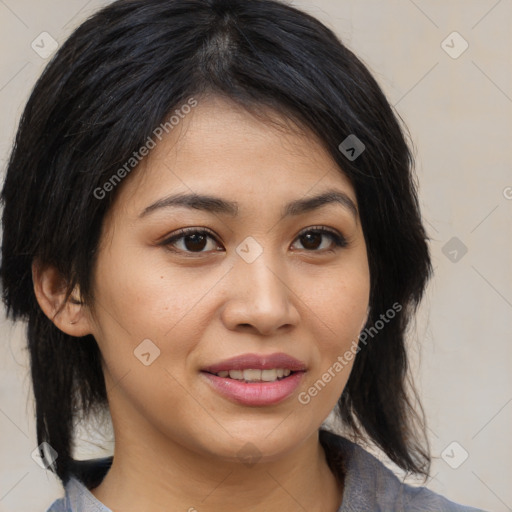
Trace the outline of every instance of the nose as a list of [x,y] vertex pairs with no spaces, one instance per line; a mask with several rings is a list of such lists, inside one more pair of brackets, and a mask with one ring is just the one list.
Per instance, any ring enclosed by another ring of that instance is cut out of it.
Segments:
[[263,252],[254,262],[248,263],[239,257],[230,273],[227,285],[229,292],[221,314],[222,320],[227,329],[254,333],[267,336],[282,331],[288,330],[299,323],[299,313],[295,305],[297,300],[283,266],[271,261]]

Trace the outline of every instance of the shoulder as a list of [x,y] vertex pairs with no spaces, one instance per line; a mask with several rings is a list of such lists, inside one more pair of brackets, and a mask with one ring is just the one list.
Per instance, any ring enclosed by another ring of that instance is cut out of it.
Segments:
[[71,512],[72,510],[69,505],[69,504],[66,503],[66,498],[62,498],[53,502],[46,512]]
[[[320,438],[328,459],[333,470],[343,474],[344,484],[343,502],[338,512],[359,512],[363,510],[405,512],[480,512],[485,511],[455,503],[423,487],[414,487],[401,482],[394,473],[375,457],[358,445],[336,434],[321,430]],[[98,485],[111,464],[112,458],[86,461],[77,465],[74,472],[76,476],[71,478],[65,486],[65,497],[55,501],[46,512],[112,512],[108,508],[99,502],[88,489]]]
[[344,488],[342,505],[338,512],[352,512],[364,510],[403,512],[425,512],[429,511],[444,512],[485,512],[478,509],[455,503],[424,487],[411,486],[400,481],[396,475],[375,457],[358,445],[340,436],[321,430],[321,437],[328,459],[335,461],[343,461],[342,465],[338,465],[338,469],[343,470]]
[[65,486],[65,496],[62,498],[55,501],[46,512],[113,512],[95,498],[88,488],[80,481],[73,477],[72,477]]
[[112,462],[112,457],[96,459],[85,461],[74,461],[72,465],[72,473],[74,476],[69,479],[65,486],[65,496],[53,502],[46,512],[110,512],[112,511],[96,499],[89,489],[92,489],[98,485],[110,467]]

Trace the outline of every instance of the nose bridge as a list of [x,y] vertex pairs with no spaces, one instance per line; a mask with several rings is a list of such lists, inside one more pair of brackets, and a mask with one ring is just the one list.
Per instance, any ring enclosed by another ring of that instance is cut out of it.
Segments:
[[250,263],[245,262],[238,262],[241,269],[240,275],[242,279],[248,279],[250,286],[249,290],[255,298],[265,299],[272,302],[273,301],[281,300],[283,295],[287,295],[287,288],[285,284],[285,277],[283,274],[283,267],[269,251],[264,251],[256,260]]
[[237,249],[232,276],[233,281],[230,287],[229,299],[224,312],[224,319],[231,329],[239,325],[251,325],[260,332],[268,334],[283,325],[293,324],[297,322],[298,314],[290,301],[291,293],[286,281],[284,266],[275,253],[264,249],[260,246],[259,254],[254,253],[258,248],[252,241],[248,241],[246,247],[243,242]]
[[240,271],[240,277],[249,279],[253,281],[254,286],[258,286],[264,293],[269,288],[274,288],[283,286],[283,278],[278,275],[283,272],[283,268],[276,252],[271,249],[270,242],[264,246],[251,236],[249,236],[240,243],[236,249],[235,265]]
[[242,256],[236,264],[240,271],[238,274],[244,297],[249,297],[255,308],[263,311],[266,308],[275,308],[286,300],[288,288],[285,285],[285,277],[283,274],[283,266],[278,262],[278,258],[269,250],[264,250],[252,261],[245,260]]

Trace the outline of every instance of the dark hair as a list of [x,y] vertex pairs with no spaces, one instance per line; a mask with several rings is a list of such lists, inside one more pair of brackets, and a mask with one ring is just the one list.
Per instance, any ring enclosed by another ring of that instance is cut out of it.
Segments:
[[[419,303],[432,269],[412,173],[413,157],[396,115],[367,68],[329,29],[312,17],[288,5],[272,0],[119,0],[99,11],[77,28],[52,59],[35,86],[21,118],[2,193],[4,207],[1,276],[8,315],[28,321],[28,344],[36,408],[38,443],[47,442],[58,452],[55,471],[65,485],[72,473],[73,421],[81,414],[87,414],[97,406],[108,406],[99,348],[91,335],[76,340],[58,329],[39,307],[33,289],[31,266],[34,261],[54,266],[69,283],[69,293],[77,284],[85,303],[93,304],[91,281],[103,220],[116,194],[114,190],[101,201],[94,195],[133,154],[174,109],[193,97],[211,94],[227,97],[257,116],[263,111],[274,112],[315,134],[353,184],[357,197],[370,266],[370,312],[366,326],[373,326],[395,302],[402,306],[393,319],[358,353],[348,382],[338,404],[340,419],[356,437],[373,441],[402,469],[427,475],[430,465],[423,415],[416,412],[407,381],[408,367],[405,345],[405,331]],[[365,151],[353,160],[337,148],[352,133],[365,145]]]

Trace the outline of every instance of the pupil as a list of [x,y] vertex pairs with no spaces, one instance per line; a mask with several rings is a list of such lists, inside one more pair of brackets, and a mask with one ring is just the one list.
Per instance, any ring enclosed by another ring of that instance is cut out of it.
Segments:
[[[206,236],[202,234],[191,234],[193,235],[188,235],[185,239],[185,244],[187,248],[188,249],[192,251],[196,250],[200,251],[205,248],[204,247],[206,238]],[[191,243],[189,242],[192,241]]]
[[[320,244],[322,234],[318,233],[307,233],[309,234],[303,235],[304,240],[305,239],[306,239],[306,243],[303,242],[303,246],[306,248],[311,249],[317,248]],[[313,243],[312,246],[309,242],[313,239]],[[317,243],[315,245],[315,238]]]

